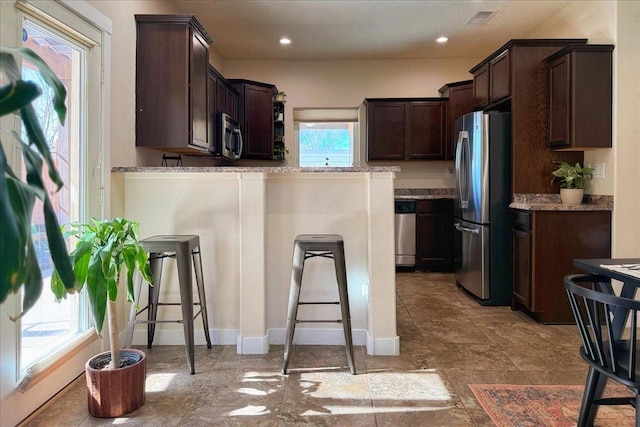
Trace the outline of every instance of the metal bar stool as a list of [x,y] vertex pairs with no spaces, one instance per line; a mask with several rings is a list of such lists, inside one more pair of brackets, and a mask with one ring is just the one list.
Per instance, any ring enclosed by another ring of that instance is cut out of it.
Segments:
[[[126,346],[130,348],[135,325],[139,323],[147,323],[147,348],[152,348],[156,324],[174,322],[183,324],[188,365],[191,374],[195,374],[194,363],[194,332],[193,321],[200,313],[202,318],[207,347],[211,349],[211,342],[209,332],[199,239],[198,235],[157,235],[140,241],[140,243],[149,254],[149,259],[153,283],[149,284],[148,305],[138,310],[137,308],[142,284],[142,280],[139,281],[136,296],[136,304],[132,304],[127,331]],[[167,303],[159,302],[160,288],[163,262],[165,258],[175,258],[177,263],[178,277],[181,302],[171,302]],[[182,320],[156,320],[158,307],[165,305],[180,305],[182,310]],[[189,257],[192,257],[199,299],[199,302],[193,302],[192,277]],[[148,309],[148,320],[139,320],[135,318]],[[199,306],[199,310],[194,316],[194,306]]]
[[[294,242],[294,247],[290,288],[284,352],[283,374],[287,374],[296,323],[320,323],[333,322],[342,323],[344,332],[347,357],[351,373],[356,375],[353,352],[351,322],[349,308],[343,236],[334,234],[305,234],[297,236]],[[335,302],[324,301],[320,302],[299,302],[305,260],[314,257],[330,258],[334,260],[339,296],[339,301]],[[339,304],[341,308],[342,320],[297,320],[298,305],[311,305],[313,304]]]

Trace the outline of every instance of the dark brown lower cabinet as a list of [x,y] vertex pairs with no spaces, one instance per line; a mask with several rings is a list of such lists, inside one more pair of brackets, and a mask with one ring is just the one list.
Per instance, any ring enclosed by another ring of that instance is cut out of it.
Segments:
[[539,322],[549,324],[565,324],[574,323],[573,317],[563,285],[564,275],[585,272],[573,266],[573,260],[581,258],[609,258],[611,253],[611,211],[532,211],[512,210],[513,262],[513,286],[512,309],[522,309]]
[[417,200],[416,233],[416,266],[419,270],[438,272],[453,272],[453,199],[433,199],[431,200]]

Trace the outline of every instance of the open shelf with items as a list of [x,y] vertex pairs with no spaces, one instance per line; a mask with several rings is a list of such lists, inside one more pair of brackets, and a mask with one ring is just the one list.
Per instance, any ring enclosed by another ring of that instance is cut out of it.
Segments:
[[278,92],[276,87],[274,90],[274,146],[273,159],[283,161],[285,160],[286,149],[284,139],[285,131],[284,133],[285,119],[285,105],[286,101],[284,98],[285,96],[283,92]]

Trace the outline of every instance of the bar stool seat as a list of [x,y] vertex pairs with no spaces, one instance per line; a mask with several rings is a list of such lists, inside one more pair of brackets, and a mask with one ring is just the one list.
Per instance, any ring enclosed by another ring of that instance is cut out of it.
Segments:
[[[351,323],[348,298],[343,236],[336,234],[302,234],[295,237],[293,256],[286,331],[282,373],[287,374],[296,323],[318,323],[333,322],[342,323],[343,327],[347,357],[351,373],[356,375],[353,352]],[[314,257],[333,258],[338,288],[339,301],[301,302],[299,300],[305,261]],[[338,320],[297,320],[298,305],[312,305],[314,304],[340,304],[342,318]]]
[[[195,356],[194,343],[194,332],[193,321],[200,314],[202,318],[207,347],[211,348],[201,257],[199,235],[156,235],[139,242],[148,253],[153,283],[149,284],[148,305],[137,310],[143,280],[138,281],[137,291],[135,297],[136,303],[131,306],[126,339],[126,346],[130,348],[135,325],[139,323],[147,323],[147,348],[152,349],[156,323],[174,322],[183,324],[188,365],[191,374],[195,374],[194,360]],[[165,258],[175,258],[177,263],[180,298],[180,302],[160,302],[159,299],[163,262]],[[180,305],[182,310],[182,318],[178,320],[157,320],[157,307],[165,305]],[[192,274],[189,258],[192,258],[199,298],[199,302],[193,302]],[[137,316],[148,309],[148,320],[138,320]],[[194,314],[194,306],[199,306],[198,312]]]

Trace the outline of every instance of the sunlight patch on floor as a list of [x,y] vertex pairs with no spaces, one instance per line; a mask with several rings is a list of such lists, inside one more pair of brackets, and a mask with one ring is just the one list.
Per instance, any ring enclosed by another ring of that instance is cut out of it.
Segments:
[[396,406],[392,407],[348,406],[344,406],[326,405],[322,407],[327,411],[325,412],[321,412],[314,410],[307,410],[300,415],[305,416],[340,415],[357,415],[379,413],[401,413],[422,412],[426,412],[446,410],[456,408],[450,405],[444,406],[438,406],[434,407],[430,406]]
[[161,392],[167,390],[174,379],[176,375],[175,373],[157,373],[155,374],[148,374],[145,386],[146,392]]
[[276,389],[271,389],[264,391],[265,390],[260,390],[253,388],[237,388],[236,392],[247,395],[258,396],[265,396],[273,393],[277,391]]
[[242,382],[277,382],[281,381],[281,376],[279,372],[258,372],[252,371],[244,374]]
[[229,412],[228,416],[257,416],[270,414],[272,412],[265,406],[256,406],[250,405],[245,407],[234,410]]
[[436,401],[446,402],[450,401],[452,397],[439,374],[434,370],[417,370],[419,371],[399,372],[387,372],[374,374],[368,376],[369,383],[371,388],[372,397],[377,400],[403,400]]
[[354,376],[344,372],[316,372],[301,374],[299,384],[302,393],[318,399],[368,399],[396,401],[413,401],[448,402],[452,400],[452,396],[438,373],[434,370],[419,370],[407,372],[382,372],[366,375],[358,375]]

